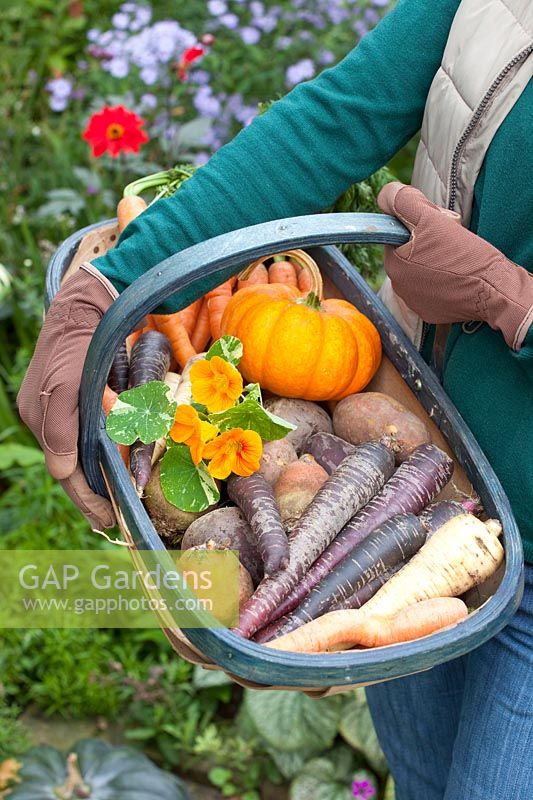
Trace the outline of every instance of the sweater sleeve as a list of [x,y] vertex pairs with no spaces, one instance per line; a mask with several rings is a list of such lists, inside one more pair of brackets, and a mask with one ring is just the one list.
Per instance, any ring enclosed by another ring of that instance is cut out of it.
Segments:
[[[183,185],[173,197],[158,201],[127,226],[115,249],[93,262],[120,292],[151,267],[184,248],[232,230],[280,218],[315,213],[330,205],[352,183],[363,179],[385,164],[419,129],[430,84],[440,64],[450,27],[460,0],[400,0],[392,11],[340,62],[308,82],[298,85],[221,149]],[[160,310],[170,312],[176,309],[171,297]]]

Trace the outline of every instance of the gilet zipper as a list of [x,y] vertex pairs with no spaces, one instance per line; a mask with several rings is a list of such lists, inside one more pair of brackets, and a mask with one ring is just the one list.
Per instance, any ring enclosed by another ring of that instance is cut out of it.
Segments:
[[449,184],[448,209],[455,210],[455,205],[457,194],[457,187],[458,165],[461,154],[466,142],[478,124],[490,101],[498,89],[504,79],[515,66],[529,57],[533,52],[533,44],[531,44],[514,57],[497,76],[485,94],[460,138],[454,151],[451,164]]

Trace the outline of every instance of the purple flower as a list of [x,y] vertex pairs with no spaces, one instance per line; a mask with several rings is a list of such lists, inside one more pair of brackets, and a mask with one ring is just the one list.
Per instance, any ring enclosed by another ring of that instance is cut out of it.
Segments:
[[372,0],[372,5],[380,7],[384,7],[390,4],[390,0]]
[[123,57],[116,57],[118,58],[113,58],[107,63],[106,69],[113,77],[118,78],[123,78],[127,76],[129,71],[129,64],[127,59]]
[[335,54],[331,51],[324,49],[322,49],[319,54],[318,59],[319,63],[323,65],[327,65],[333,63],[335,60]]
[[329,9],[329,17],[332,23],[336,25],[341,23],[350,17],[350,12],[346,8],[331,6]]
[[286,72],[286,82],[290,87],[302,81],[311,78],[315,72],[315,66],[312,60],[308,58],[309,59],[303,59],[288,68]]
[[63,98],[56,96],[52,95],[49,102],[49,106],[53,111],[60,112],[65,110],[68,104],[68,98]]
[[192,82],[196,83],[198,85],[205,85],[209,83],[210,77],[209,73],[205,70],[197,69],[189,72],[189,76]]
[[147,110],[154,110],[157,106],[157,98],[154,94],[150,93],[144,93],[140,98],[140,102],[143,108]]
[[261,35],[260,31],[258,29],[251,26],[245,26],[240,30],[241,37],[244,43],[248,45],[252,45],[257,43],[260,41]]
[[370,9],[365,10],[364,15],[365,20],[372,25],[376,24],[379,21],[380,17],[379,13],[374,9]]
[[314,37],[312,32],[308,30],[301,30],[299,34],[299,39],[302,41],[312,41]]
[[263,3],[258,0],[252,0],[249,5],[250,10],[253,16],[261,16],[264,12],[264,7]]
[[72,81],[61,77],[49,80],[46,86],[47,89],[50,93],[59,98],[68,98],[70,96],[72,89]]
[[130,27],[131,31],[137,31],[149,24],[151,20],[152,12],[149,8],[141,6],[136,8],[135,13],[135,17],[131,22]]
[[201,115],[216,118],[219,114],[221,110],[221,105],[219,100],[213,96],[211,88],[208,86],[203,86],[198,89],[193,101],[195,107]]
[[87,33],[87,37],[88,41],[92,42],[96,42],[98,39],[100,35],[100,31],[98,29],[92,28]]
[[353,25],[353,29],[358,35],[362,39],[368,32],[368,27],[366,23],[361,20],[357,20]]
[[260,17],[254,18],[254,25],[263,31],[269,33],[273,31],[276,27],[278,23],[276,15],[271,12],[267,15]]
[[208,0],[207,6],[209,11],[212,16],[219,16],[226,13],[228,9],[226,3],[222,0]]
[[352,786],[352,791],[353,797],[359,800],[368,800],[376,795],[376,789],[369,781],[366,780],[362,781],[353,781]]
[[143,82],[147,85],[152,85],[158,81],[159,73],[157,67],[149,66],[145,66],[140,71],[140,76]]
[[121,30],[125,30],[129,28],[130,18],[128,14],[122,12],[118,12],[113,15],[111,20],[112,24],[115,28]]
[[201,151],[195,155],[193,163],[198,166],[200,166],[204,164],[209,160],[210,156],[210,154],[206,151]]
[[284,50],[288,49],[292,44],[292,39],[288,36],[281,36],[276,40],[275,45],[277,49]]
[[90,184],[86,187],[87,194],[91,196],[98,194],[99,190],[98,187]]
[[237,15],[233,13],[225,13],[219,17],[219,22],[225,27],[229,29],[233,30],[237,28],[239,23],[239,19]]

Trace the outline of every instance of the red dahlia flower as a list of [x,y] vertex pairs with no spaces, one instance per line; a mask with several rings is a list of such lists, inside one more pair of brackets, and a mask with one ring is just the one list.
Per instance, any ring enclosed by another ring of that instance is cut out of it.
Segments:
[[142,129],[144,120],[121,105],[112,107],[104,106],[103,110],[92,115],[84,132],[81,137],[90,143],[93,156],[100,157],[107,151],[114,159],[119,153],[130,151],[138,154],[141,145],[150,140]]

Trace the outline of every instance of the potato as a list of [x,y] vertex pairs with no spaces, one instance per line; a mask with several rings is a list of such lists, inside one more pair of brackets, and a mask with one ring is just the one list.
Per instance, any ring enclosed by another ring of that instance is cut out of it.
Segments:
[[313,456],[305,453],[299,460],[287,466],[274,486],[274,495],[278,505],[281,519],[286,529],[291,530],[319,490],[329,477],[327,471],[319,465]]
[[251,529],[238,508],[232,506],[213,510],[191,523],[182,539],[181,546],[183,550],[196,546],[205,544],[212,539],[217,547],[230,549],[238,551],[241,562],[250,574],[255,586],[259,583],[263,576],[263,567],[261,558],[254,541]]
[[391,435],[398,446],[396,461],[400,464],[417,446],[431,441],[430,433],[425,423],[392,397],[378,392],[364,392],[348,396],[339,402],[333,413],[333,425],[335,434],[354,445],[377,439],[384,435]]
[[263,449],[260,463],[260,467],[258,471],[270,485],[274,485],[287,465],[296,461],[298,457],[296,451],[291,443],[286,438],[263,443]]
[[147,511],[158,533],[164,538],[172,537],[186,530],[191,523],[207,512],[191,512],[183,511],[167,501],[162,492],[160,481],[160,460],[153,468],[149,481],[146,487],[143,499]]
[[277,397],[265,401],[265,407],[272,413],[297,426],[297,428],[285,437],[284,441],[289,441],[294,447],[297,453],[301,455],[303,446],[310,435],[316,432],[321,431],[332,433],[333,429],[332,420],[326,411],[319,405],[311,401]]

